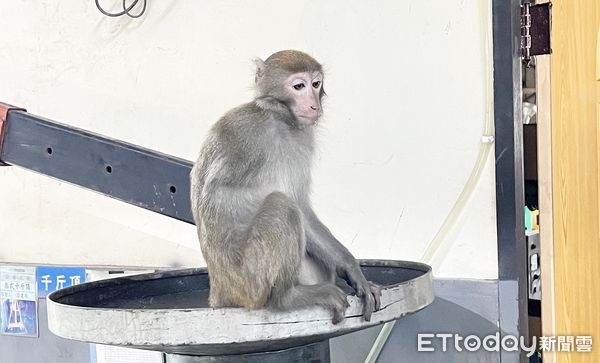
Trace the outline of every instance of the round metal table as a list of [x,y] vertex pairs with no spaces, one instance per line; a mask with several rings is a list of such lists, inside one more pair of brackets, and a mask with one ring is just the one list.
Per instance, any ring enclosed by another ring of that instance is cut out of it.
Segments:
[[[353,332],[405,316],[429,305],[434,299],[430,267],[422,263],[384,260],[361,260],[361,266],[367,279],[382,286],[381,309],[373,313],[369,323],[362,318],[362,302],[354,295],[347,296],[350,305],[346,312],[344,321],[335,325],[331,323],[332,313],[320,307],[283,312],[264,309],[250,310],[239,308],[208,308],[209,281],[206,269],[186,269],[124,277],[82,284],[57,291],[48,296],[48,323],[50,331],[61,337],[87,342],[166,352],[169,362],[189,363],[194,362],[271,362],[292,361],[329,362],[329,338]],[[351,289],[340,279],[339,285],[350,293]]]

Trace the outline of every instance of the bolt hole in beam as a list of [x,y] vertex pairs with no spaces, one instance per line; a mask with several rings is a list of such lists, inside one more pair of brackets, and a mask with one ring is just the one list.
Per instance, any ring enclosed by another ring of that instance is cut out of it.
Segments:
[[[8,164],[21,167],[93,190],[116,199],[189,223],[193,223],[189,195],[189,176],[192,166],[192,162],[155,151],[62,124],[22,111],[11,110],[7,115],[3,146],[0,152],[0,160]],[[106,160],[119,161],[118,174],[112,165],[107,165]],[[156,193],[156,185],[168,189],[168,193]],[[55,147],[60,147],[60,152],[55,152]]]

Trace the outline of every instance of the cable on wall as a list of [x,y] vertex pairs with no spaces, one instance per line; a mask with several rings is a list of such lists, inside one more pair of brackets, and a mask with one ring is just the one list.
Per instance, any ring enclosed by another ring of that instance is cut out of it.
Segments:
[[[446,239],[450,230],[457,224],[457,219],[463,211],[473,192],[487,162],[490,153],[492,153],[494,142],[493,81],[493,65],[491,36],[492,31],[490,1],[486,1],[479,7],[480,19],[482,49],[483,77],[485,96],[484,113],[483,117],[484,121],[483,133],[478,154],[476,161],[464,187],[447,216],[440,227],[434,238],[428,245],[421,259],[422,262],[429,264],[436,270],[447,256],[447,252],[440,256],[437,256],[445,242],[447,250],[454,243]],[[372,363],[376,362],[395,325],[396,319],[384,324],[371,348],[364,363]]]
[[[95,4],[97,8],[100,12],[106,16],[111,17],[120,17],[125,15],[132,18],[139,18],[145,13],[147,5],[147,0],[133,0],[128,6],[127,1],[129,0],[122,0],[122,6],[123,10],[119,12],[115,13],[111,13],[107,11],[100,5],[99,0],[95,0]],[[137,3],[141,3],[142,8],[137,14],[133,13],[133,9],[139,4]]]

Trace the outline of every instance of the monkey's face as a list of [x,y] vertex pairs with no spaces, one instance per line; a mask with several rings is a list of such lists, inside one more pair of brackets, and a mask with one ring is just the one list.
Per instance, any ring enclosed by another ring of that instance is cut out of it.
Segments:
[[315,125],[322,113],[321,102],[323,82],[323,74],[320,72],[303,72],[290,75],[283,83],[286,92],[291,99],[290,108],[300,125]]

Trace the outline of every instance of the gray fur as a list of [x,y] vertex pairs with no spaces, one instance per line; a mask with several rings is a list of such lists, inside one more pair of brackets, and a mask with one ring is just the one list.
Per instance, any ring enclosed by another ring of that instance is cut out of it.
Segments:
[[281,86],[282,80],[297,72],[322,72],[320,64],[307,54],[296,51],[283,51],[274,54],[265,61],[257,60],[256,82],[258,95],[252,102],[242,105],[226,113],[210,130],[191,174],[191,202],[202,251],[208,267],[211,285],[210,305],[214,307],[237,306],[252,308],[269,307],[279,309],[290,309],[318,305],[333,310],[335,323],[341,321],[348,305],[344,293],[334,284],[336,275],[345,279],[365,301],[364,315],[367,320],[379,304],[379,288],[366,280],[352,255],[317,218],[310,205],[311,166],[314,153],[314,129],[300,124],[290,107],[294,97]]

